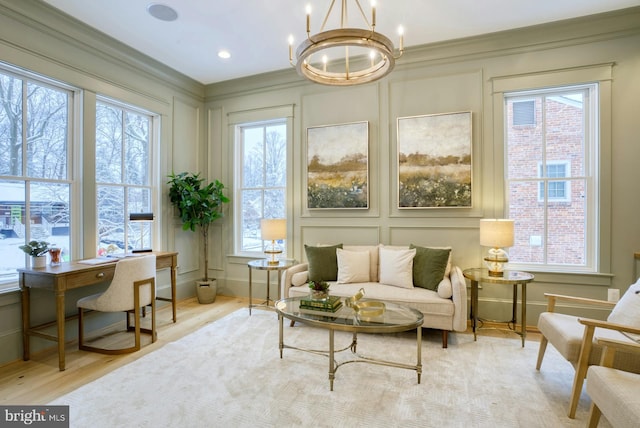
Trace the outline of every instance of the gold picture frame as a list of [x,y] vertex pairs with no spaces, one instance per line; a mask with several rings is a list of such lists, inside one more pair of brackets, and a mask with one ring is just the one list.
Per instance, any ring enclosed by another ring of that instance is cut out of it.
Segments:
[[369,121],[342,124],[321,126],[307,128],[307,209],[369,209],[369,167],[368,162],[369,152]]
[[397,118],[397,143],[398,209],[433,208],[472,208],[472,112],[456,112],[449,113]]

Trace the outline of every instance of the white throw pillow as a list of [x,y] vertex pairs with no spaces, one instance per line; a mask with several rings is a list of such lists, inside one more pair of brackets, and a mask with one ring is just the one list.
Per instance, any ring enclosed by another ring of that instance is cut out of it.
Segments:
[[416,249],[396,250],[380,247],[379,252],[379,282],[383,284],[405,288],[413,288],[413,259],[416,253]]
[[370,255],[369,251],[348,251],[338,248],[337,251],[337,260],[338,268],[337,283],[352,283],[369,282],[370,278],[370,274],[369,270],[370,264]]
[[378,263],[379,251],[378,249],[379,245],[343,245],[343,249],[347,251],[368,251],[370,256],[369,263],[369,282],[378,282]]
[[[640,278],[636,283],[630,286],[623,296],[618,302],[607,319],[608,322],[629,326],[636,328],[640,328]],[[640,336],[632,333],[623,333],[633,340],[640,343]]]
[[442,281],[439,284],[437,288],[437,293],[439,297],[448,299],[452,297],[453,294],[452,285],[451,281],[449,277],[444,277]]
[[308,271],[301,271],[303,272],[298,272],[292,275],[291,282],[293,286],[300,286],[308,282]]

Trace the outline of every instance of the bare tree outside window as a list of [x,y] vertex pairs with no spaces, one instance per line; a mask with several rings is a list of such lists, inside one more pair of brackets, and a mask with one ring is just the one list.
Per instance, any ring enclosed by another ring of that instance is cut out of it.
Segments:
[[98,223],[98,255],[109,253],[124,253],[136,248],[152,248],[152,229],[150,223],[135,225],[129,223],[129,213],[152,212],[152,182],[151,173],[152,125],[153,117],[149,114],[138,112],[123,106],[102,101],[97,104],[96,113],[96,168]]
[[[282,120],[266,123],[246,124],[239,126],[239,150],[240,172],[238,194],[236,200],[240,202],[240,212],[237,232],[240,252],[262,252],[264,245],[260,233],[260,218],[286,218],[286,122]],[[280,245],[284,248],[284,242]]]
[[70,113],[72,109],[73,98],[70,90],[54,84],[0,69],[0,289],[17,278],[16,269],[26,266],[29,260],[17,247],[31,240],[44,240],[63,249],[63,257],[68,258],[71,250],[70,245],[71,218],[69,209],[71,182],[69,175],[70,131]]

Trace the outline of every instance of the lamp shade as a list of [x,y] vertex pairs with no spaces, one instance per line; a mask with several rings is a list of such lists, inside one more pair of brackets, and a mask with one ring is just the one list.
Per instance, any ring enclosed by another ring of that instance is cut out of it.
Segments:
[[286,219],[261,219],[260,224],[261,232],[261,236],[262,240],[278,240],[286,238]]
[[480,245],[495,248],[512,247],[514,243],[514,221],[509,219],[482,219],[480,222]]

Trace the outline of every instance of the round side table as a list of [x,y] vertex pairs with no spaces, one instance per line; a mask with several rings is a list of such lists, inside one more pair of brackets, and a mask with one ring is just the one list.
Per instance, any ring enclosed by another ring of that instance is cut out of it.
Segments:
[[[278,296],[278,301],[280,298],[280,284],[282,272],[295,264],[293,261],[279,260],[277,264],[270,264],[268,259],[258,259],[256,260],[252,260],[248,262],[249,274],[249,315],[251,315],[252,308],[257,306],[268,307],[270,302],[275,301],[270,299],[270,271],[276,271],[278,280],[277,284]],[[261,270],[267,272],[266,293],[266,299],[263,303],[254,305],[252,299],[252,270]]]
[[[513,331],[521,336],[522,344],[523,348],[525,344],[526,332],[526,284],[534,280],[534,275],[527,272],[505,270],[502,276],[490,276],[487,268],[472,268],[463,271],[463,276],[471,281],[471,292],[470,315],[474,337],[474,341],[477,340],[476,333],[478,322],[478,286],[479,282],[486,283],[513,285],[512,319],[505,322],[513,325]],[[520,332],[515,330],[516,326],[517,290],[517,285],[521,285],[521,328]]]

